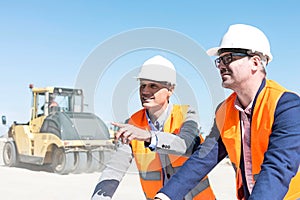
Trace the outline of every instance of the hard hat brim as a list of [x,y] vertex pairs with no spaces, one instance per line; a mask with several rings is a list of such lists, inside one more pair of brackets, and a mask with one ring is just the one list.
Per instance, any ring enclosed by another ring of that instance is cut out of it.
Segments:
[[[215,48],[211,48],[206,51],[209,56],[219,56],[219,50],[222,49],[234,49],[236,48],[228,47],[213,47]],[[238,47],[237,49],[239,49]]]
[[210,56],[218,56],[218,52],[220,48],[221,49],[220,47],[213,47],[215,48],[211,48],[206,51],[206,53]]

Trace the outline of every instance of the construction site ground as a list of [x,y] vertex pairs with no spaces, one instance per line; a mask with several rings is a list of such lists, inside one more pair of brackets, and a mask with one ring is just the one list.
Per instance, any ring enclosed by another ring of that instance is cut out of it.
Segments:
[[[78,174],[60,175],[50,172],[45,169],[38,166],[26,165],[17,168],[4,166],[2,155],[3,144],[5,140],[0,137],[0,195],[2,200],[42,200],[64,200],[68,199],[77,200],[89,200],[99,177],[101,172],[88,173]],[[229,161],[225,159],[209,174],[210,182],[218,200],[231,200],[235,199],[235,189],[234,172]],[[116,192],[113,199],[116,200],[144,200],[143,194],[141,188],[135,163],[133,163],[126,174]]]

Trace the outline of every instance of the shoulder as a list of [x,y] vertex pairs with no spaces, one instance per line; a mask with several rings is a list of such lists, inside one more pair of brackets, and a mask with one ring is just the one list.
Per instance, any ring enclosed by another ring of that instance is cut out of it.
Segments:
[[144,108],[141,109],[132,114],[131,117],[132,118],[136,117],[140,117],[140,116],[145,114],[146,113],[146,109]]
[[293,125],[299,124],[300,114],[300,97],[296,94],[292,92],[284,92],[278,101],[276,108],[274,117],[275,119],[275,125],[284,124],[288,126],[295,124]]
[[[291,110],[291,111],[295,110],[295,111],[300,109],[300,97],[296,93],[290,92],[284,92],[280,98],[279,99],[277,104],[276,113],[278,114],[286,110]],[[299,114],[297,115],[300,115],[300,111]]]
[[187,105],[173,105],[173,115],[175,115],[178,119],[181,115],[185,122],[186,121],[193,121],[199,124],[199,117],[197,111],[193,106]]
[[172,110],[173,113],[179,112],[185,114],[197,114],[197,112],[195,108],[187,104],[181,104],[183,105],[175,104],[174,103]]
[[237,97],[237,94],[234,92],[230,94],[227,98],[217,105],[215,112],[216,115],[218,111],[225,111],[226,108],[230,108],[231,107],[227,105],[231,104],[229,105],[234,105],[234,103]]
[[294,101],[299,102],[300,100],[300,96],[297,94],[293,92],[289,91],[285,92],[284,92],[280,99],[282,101]]

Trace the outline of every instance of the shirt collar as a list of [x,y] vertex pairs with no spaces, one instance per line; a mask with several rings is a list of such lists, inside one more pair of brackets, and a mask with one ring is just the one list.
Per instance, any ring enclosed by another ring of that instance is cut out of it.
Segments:
[[[154,123],[151,122],[153,121],[151,121],[149,116],[147,112],[146,111],[146,115],[148,122],[149,126],[150,124],[151,130],[156,130],[160,131],[164,129],[163,128],[165,122],[168,118],[170,114],[173,107],[173,104],[171,103],[169,103],[167,107]],[[156,128],[157,127],[159,128]]]
[[236,98],[235,101],[234,105],[236,109],[242,112],[244,112],[248,115],[250,116],[252,111],[253,99],[248,106],[244,109],[243,109],[241,104],[238,98]]

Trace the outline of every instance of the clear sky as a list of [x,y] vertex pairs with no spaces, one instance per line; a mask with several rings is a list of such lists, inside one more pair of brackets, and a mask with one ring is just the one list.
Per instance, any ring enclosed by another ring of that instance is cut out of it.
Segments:
[[[0,1],[0,70],[1,96],[0,115],[6,115],[9,121],[28,122],[30,114],[31,94],[28,86],[31,82],[38,87],[53,86],[74,87],[80,71],[93,52],[106,41],[128,31],[150,27],[160,28],[174,31],[187,37],[194,41],[204,49],[217,46],[221,38],[231,24],[244,23],[256,26],[265,32],[271,42],[271,49],[274,59],[267,67],[268,78],[273,79],[289,89],[300,93],[300,67],[297,59],[299,55],[300,15],[299,10],[300,2],[296,0],[290,0],[282,1],[278,0],[268,1],[257,0],[249,1],[176,1],[172,0],[160,1],[156,0],[148,1],[34,1],[12,1]],[[119,109],[117,104],[112,104],[112,100],[118,102],[115,98],[118,85],[123,78],[127,78],[130,71],[136,69],[148,58],[158,52],[171,59],[175,66],[179,75],[188,83],[195,94],[202,124],[204,131],[208,130],[214,113],[212,106],[206,80],[198,74],[194,72],[187,62],[168,52],[162,52],[157,49],[144,49],[126,54],[112,61],[103,76],[99,77],[94,98],[94,110],[103,120],[108,121],[117,120],[112,109]],[[127,105],[128,115],[140,107],[135,90],[129,90],[130,99],[125,102],[120,102],[119,106]],[[114,48],[107,48],[107,51],[114,52]]]

